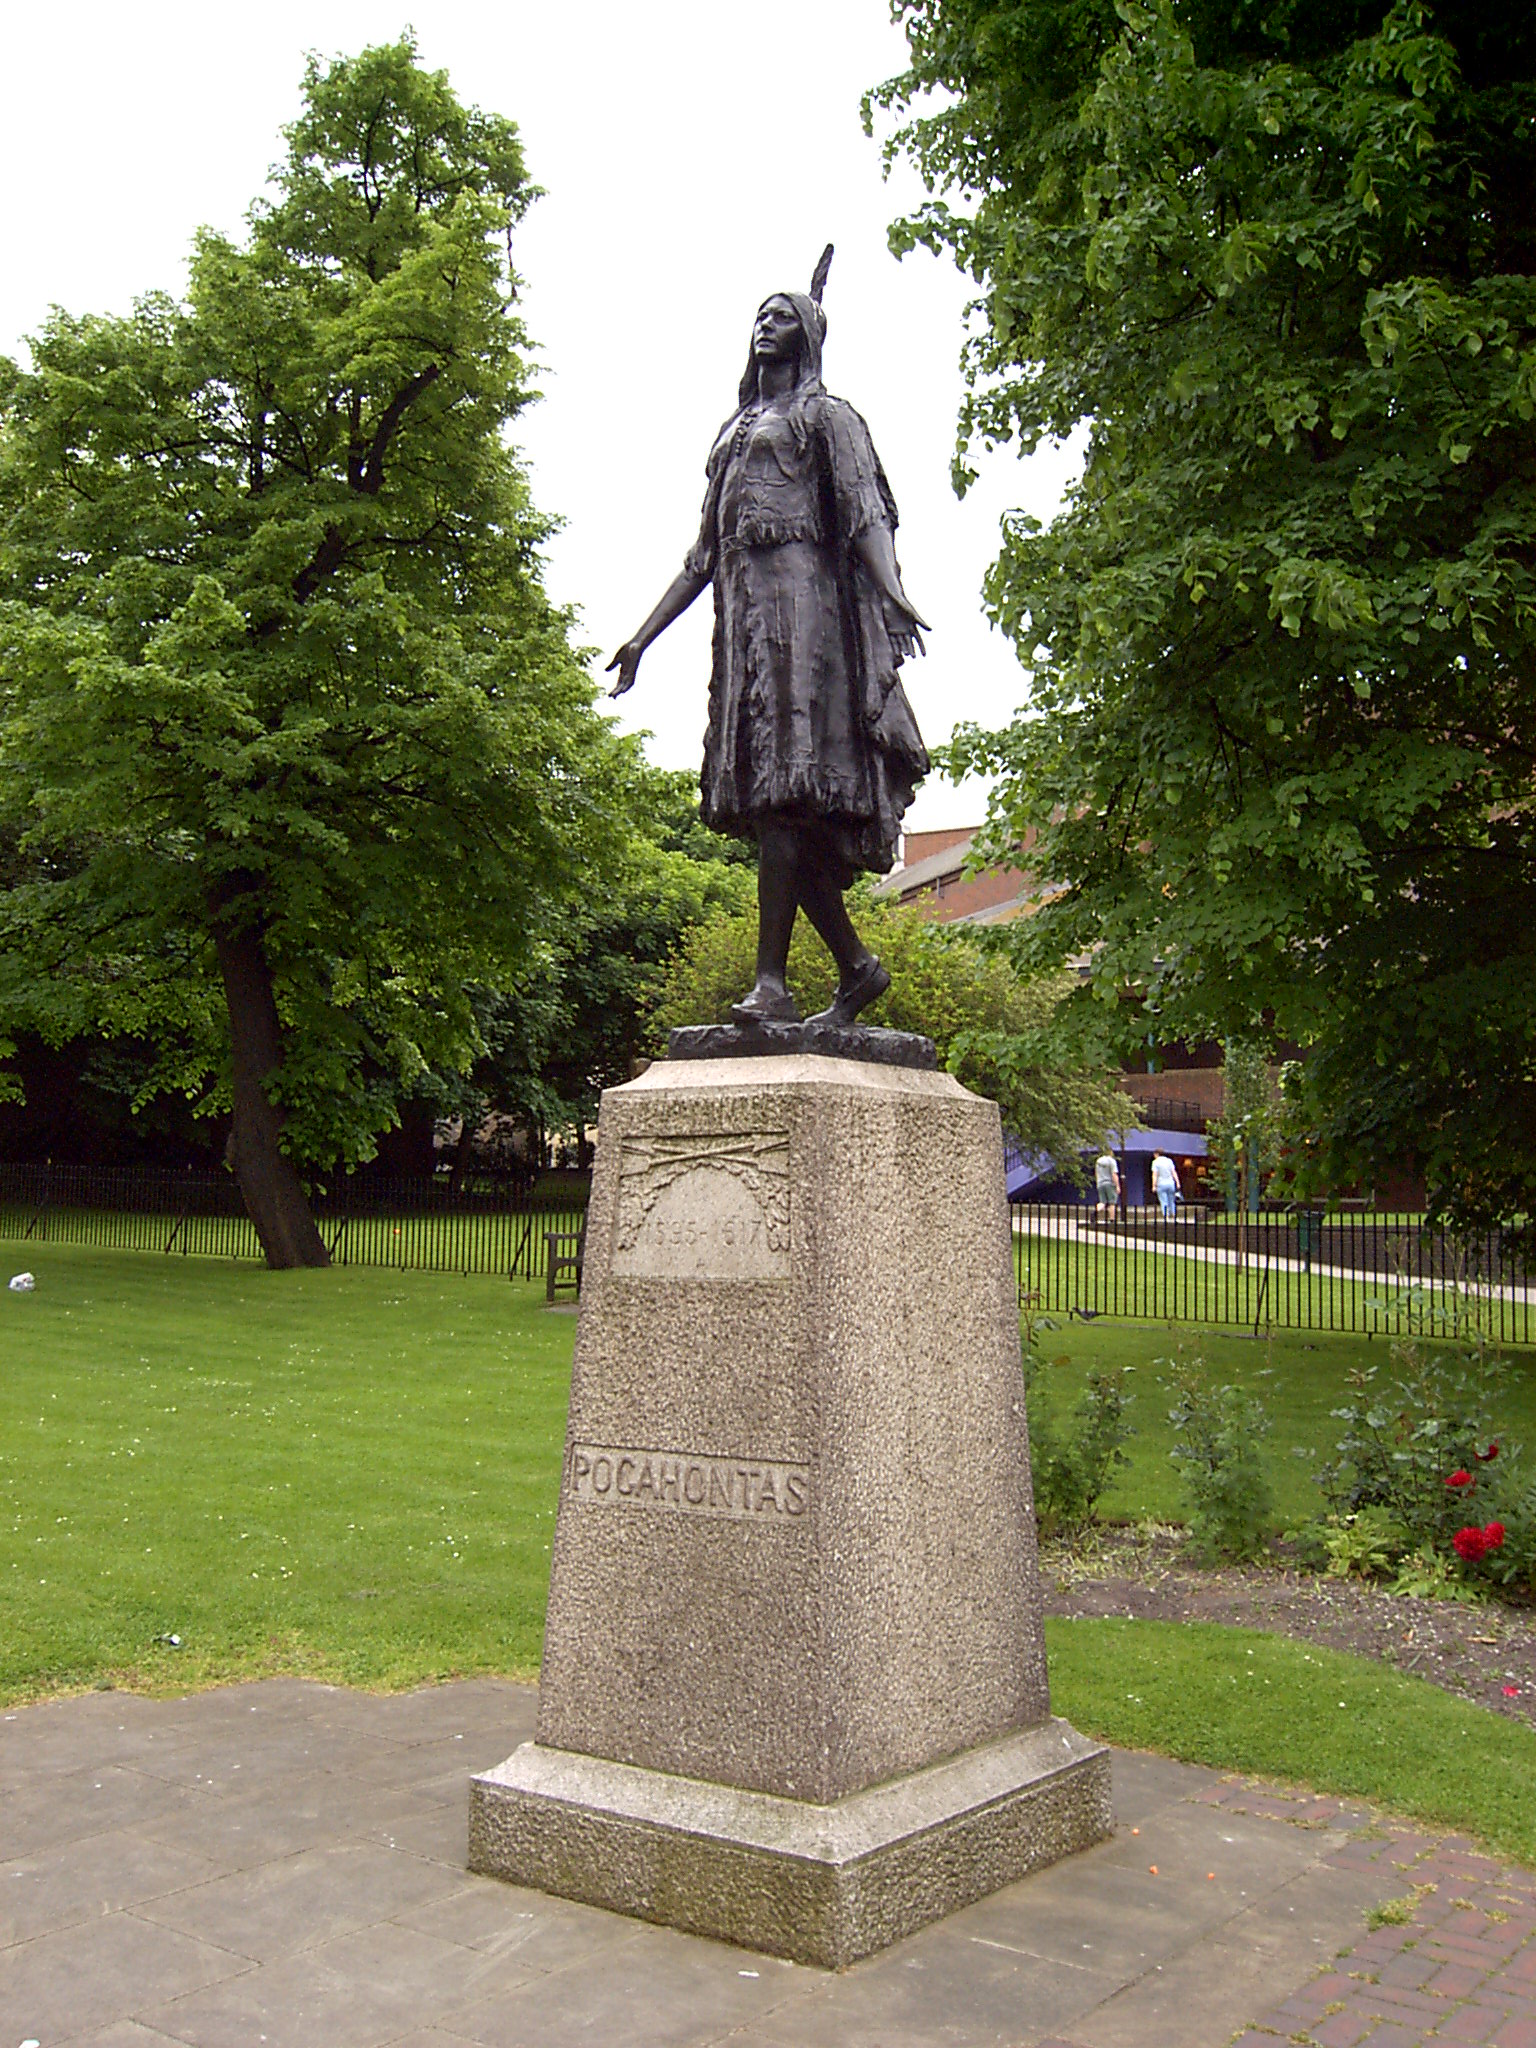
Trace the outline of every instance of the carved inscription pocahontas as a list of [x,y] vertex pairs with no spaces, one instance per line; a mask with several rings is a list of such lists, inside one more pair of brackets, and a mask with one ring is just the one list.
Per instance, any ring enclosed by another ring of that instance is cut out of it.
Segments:
[[754,1132],[623,1139],[621,1150],[612,1272],[620,1276],[720,1280],[780,1279],[789,1277],[790,1209],[787,1132]]
[[810,1501],[811,1475],[807,1465],[774,1460],[689,1455],[637,1448],[576,1443],[567,1454],[566,1490],[579,1501],[604,1505],[625,1505],[768,1522],[792,1522],[806,1516]]

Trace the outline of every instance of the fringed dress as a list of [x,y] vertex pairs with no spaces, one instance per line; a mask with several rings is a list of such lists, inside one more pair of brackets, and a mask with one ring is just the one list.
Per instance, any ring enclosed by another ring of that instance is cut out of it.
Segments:
[[865,423],[852,407],[818,389],[747,408],[727,425],[711,454],[700,535],[686,562],[689,573],[712,578],[715,610],[712,674],[701,786],[703,820],[718,831],[750,839],[771,813],[815,829],[845,888],[857,871],[887,872],[893,864],[901,819],[930,763],[900,682],[892,635],[911,626],[882,596],[852,546],[872,526],[896,527],[896,508]]

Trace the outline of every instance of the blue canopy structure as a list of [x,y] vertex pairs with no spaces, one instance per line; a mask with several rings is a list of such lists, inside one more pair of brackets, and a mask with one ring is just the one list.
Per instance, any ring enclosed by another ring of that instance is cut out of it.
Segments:
[[[1109,1145],[1120,1162],[1123,1196],[1128,1207],[1151,1206],[1150,1164],[1153,1154],[1161,1149],[1177,1163],[1208,1157],[1210,1147],[1204,1134],[1152,1128],[1109,1133]],[[1005,1138],[1005,1182],[1009,1200],[1074,1202],[1094,1199],[1091,1188],[1085,1191],[1063,1176],[1049,1153],[1027,1153]]]

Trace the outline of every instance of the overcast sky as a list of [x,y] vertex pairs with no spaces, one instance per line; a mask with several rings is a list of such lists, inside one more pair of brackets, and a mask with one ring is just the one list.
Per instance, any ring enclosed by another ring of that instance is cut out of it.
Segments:
[[[859,129],[859,94],[901,67],[906,47],[882,0],[588,0],[512,0],[499,7],[411,0],[265,0],[260,8],[88,1],[12,11],[5,36],[9,89],[0,143],[8,205],[0,296],[0,351],[15,353],[54,301],[74,311],[123,311],[143,289],[180,289],[191,233],[204,222],[233,234],[280,150],[278,128],[296,112],[305,52],[348,53],[414,26],[424,61],[447,69],[459,96],[518,122],[531,175],[546,190],[514,244],[546,396],[520,423],[539,505],[566,521],[548,556],[551,593],[580,607],[584,639],[610,652],[634,631],[675,572],[696,528],[706,452],[734,401],[755,308],[771,290],[804,288],[825,241],[838,248],[827,292],[826,382],[867,417],[903,513],[898,545],[908,592],[933,626],[928,657],[907,669],[909,693],[926,737],[942,740],[959,718],[1003,723],[1025,692],[1010,645],[986,626],[979,588],[1006,505],[1049,516],[1071,467],[1065,451],[994,455],[963,503],[949,489],[965,282],[922,253],[896,263],[885,246],[887,223],[922,196],[910,172],[882,181],[879,150]],[[709,665],[708,596],[649,650],[621,716],[652,731],[651,755],[668,766],[698,766]],[[929,780],[906,822],[913,828],[975,822],[984,794]]]

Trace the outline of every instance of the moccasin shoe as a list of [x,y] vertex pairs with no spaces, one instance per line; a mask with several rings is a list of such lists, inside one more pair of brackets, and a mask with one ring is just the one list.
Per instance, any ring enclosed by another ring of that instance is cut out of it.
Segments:
[[847,1026],[853,1024],[862,1010],[889,989],[891,977],[876,956],[871,955],[849,980],[840,984],[831,1006],[807,1020],[812,1024]]

